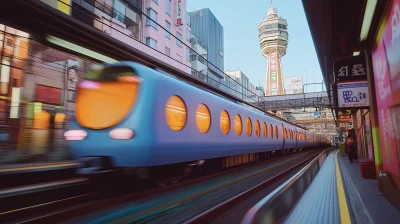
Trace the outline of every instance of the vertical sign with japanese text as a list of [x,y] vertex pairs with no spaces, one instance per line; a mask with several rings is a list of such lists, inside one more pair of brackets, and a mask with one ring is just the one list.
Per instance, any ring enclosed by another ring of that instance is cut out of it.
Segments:
[[334,64],[336,82],[358,81],[363,81],[367,80],[367,76],[365,59],[364,56],[358,56],[356,57],[346,57],[337,59]]
[[270,53],[269,63],[270,65],[270,87],[271,95],[277,95],[278,86],[277,73],[277,56],[276,52],[271,52],[273,53]]
[[185,13],[184,14],[183,5],[183,0],[177,0],[176,7],[176,25],[178,26],[183,25],[183,17]]

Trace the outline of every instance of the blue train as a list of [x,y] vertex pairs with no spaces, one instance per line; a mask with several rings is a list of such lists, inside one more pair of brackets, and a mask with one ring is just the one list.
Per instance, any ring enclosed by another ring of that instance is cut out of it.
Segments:
[[308,147],[317,147],[330,144],[329,139],[270,116],[255,112],[240,105],[197,88],[142,65],[131,62],[120,62],[86,74],[84,79],[79,85],[76,97],[76,111],[69,128],[65,135],[74,156],[84,164],[79,173],[87,174],[108,170],[119,169],[131,172],[142,178],[155,177],[161,186],[169,181],[175,182],[194,167],[201,165],[210,161],[225,168],[266,159],[274,153],[287,153]]

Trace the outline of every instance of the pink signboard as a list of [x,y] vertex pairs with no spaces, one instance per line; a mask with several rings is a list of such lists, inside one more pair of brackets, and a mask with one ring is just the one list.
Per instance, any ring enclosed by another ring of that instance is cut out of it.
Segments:
[[398,175],[399,173],[398,161],[396,145],[393,126],[391,121],[391,117],[389,108],[392,103],[393,98],[391,88],[389,70],[389,66],[387,61],[386,54],[384,46],[382,39],[375,47],[372,53],[373,66],[374,70],[374,74],[376,93],[376,98],[378,114],[378,117],[380,125],[380,133],[382,154],[383,166],[384,170]]
[[[387,59],[390,71],[390,77],[392,90],[394,96],[400,96],[400,35],[400,0],[393,0],[391,5],[388,10],[386,14],[386,21],[384,35],[383,37],[386,50]],[[400,97],[393,97],[393,104],[400,104]]]
[[270,87],[272,92],[276,92],[277,90],[278,85],[277,80],[277,56],[276,52],[272,52],[270,55],[270,60],[269,58],[270,64]]

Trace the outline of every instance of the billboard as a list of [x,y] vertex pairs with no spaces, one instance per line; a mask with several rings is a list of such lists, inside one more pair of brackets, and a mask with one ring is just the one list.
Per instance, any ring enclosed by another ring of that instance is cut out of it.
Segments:
[[285,86],[286,94],[291,94],[302,93],[303,91],[303,84],[302,77],[300,76],[296,77],[293,77],[285,78]]
[[338,104],[339,108],[353,108],[368,107],[369,105],[369,100],[368,81],[362,81],[358,82],[354,82],[340,83],[337,84],[338,90],[337,88],[338,94]]
[[374,72],[375,89],[377,110],[380,127],[385,127],[379,129],[380,138],[382,153],[382,161],[384,170],[399,175],[400,173],[398,163],[399,159],[398,154],[395,131],[397,122],[392,120],[392,118],[397,112],[392,110],[392,106],[394,103],[395,96],[392,87],[390,72],[390,63],[387,57],[384,39],[380,39],[375,45],[372,54],[372,61]]
[[176,5],[176,25],[178,26],[183,25],[183,17],[185,9],[184,11],[183,9],[183,0],[177,0]]

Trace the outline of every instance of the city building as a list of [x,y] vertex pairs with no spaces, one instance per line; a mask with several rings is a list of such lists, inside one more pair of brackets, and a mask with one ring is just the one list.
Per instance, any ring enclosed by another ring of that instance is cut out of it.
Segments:
[[260,97],[261,97],[265,96],[265,92],[263,87],[261,86],[257,86],[256,89],[256,95]]
[[268,59],[268,68],[266,76],[266,96],[277,95],[283,95],[284,93],[283,78],[281,61],[281,57],[285,55],[288,44],[288,38],[287,23],[286,19],[279,17],[277,13],[277,9],[271,5],[267,12],[267,16],[258,24],[259,32],[259,40],[262,51],[263,56]]
[[62,2],[58,0],[41,0],[45,3],[81,21],[102,31],[108,35],[137,49],[161,60],[189,74],[191,73],[190,50],[185,46],[190,46],[190,19],[186,11],[186,1],[174,0],[99,0],[94,1],[82,0],[63,0]]
[[[144,38],[146,45],[178,61],[178,63],[183,63],[183,65],[175,65],[190,74],[191,70],[190,50],[187,46],[191,46],[190,40],[191,38],[190,17],[186,11],[186,1],[174,0],[166,0],[162,1],[158,0],[144,0],[144,7],[146,15],[150,17],[153,21],[148,18],[144,18]],[[165,30],[154,22],[155,21],[166,29]],[[121,0],[113,0],[117,2]]]
[[226,76],[224,80],[225,80],[225,85],[227,88],[227,92],[241,99],[245,99],[248,95],[249,79],[241,70],[236,70],[228,71],[230,70],[226,71],[225,72]]
[[203,80],[203,81],[207,82],[207,69],[208,71],[206,59],[207,61],[207,49],[205,45],[196,37],[192,34],[190,39],[192,51],[190,51],[190,58],[192,69],[191,74],[199,79]]
[[226,87],[225,91],[237,97],[247,101],[250,102],[257,102],[258,100],[258,96],[262,96],[263,91],[262,87],[257,87],[251,83],[249,79],[242,71],[238,69],[239,70],[225,71],[224,84]]
[[211,11],[207,8],[191,12],[189,12],[191,21],[191,28],[192,32],[204,45],[207,49],[207,60],[211,63],[207,63],[207,67],[208,69],[207,74],[210,80],[215,80],[220,83],[224,79],[224,75],[222,71],[224,71],[224,36],[223,27]]

